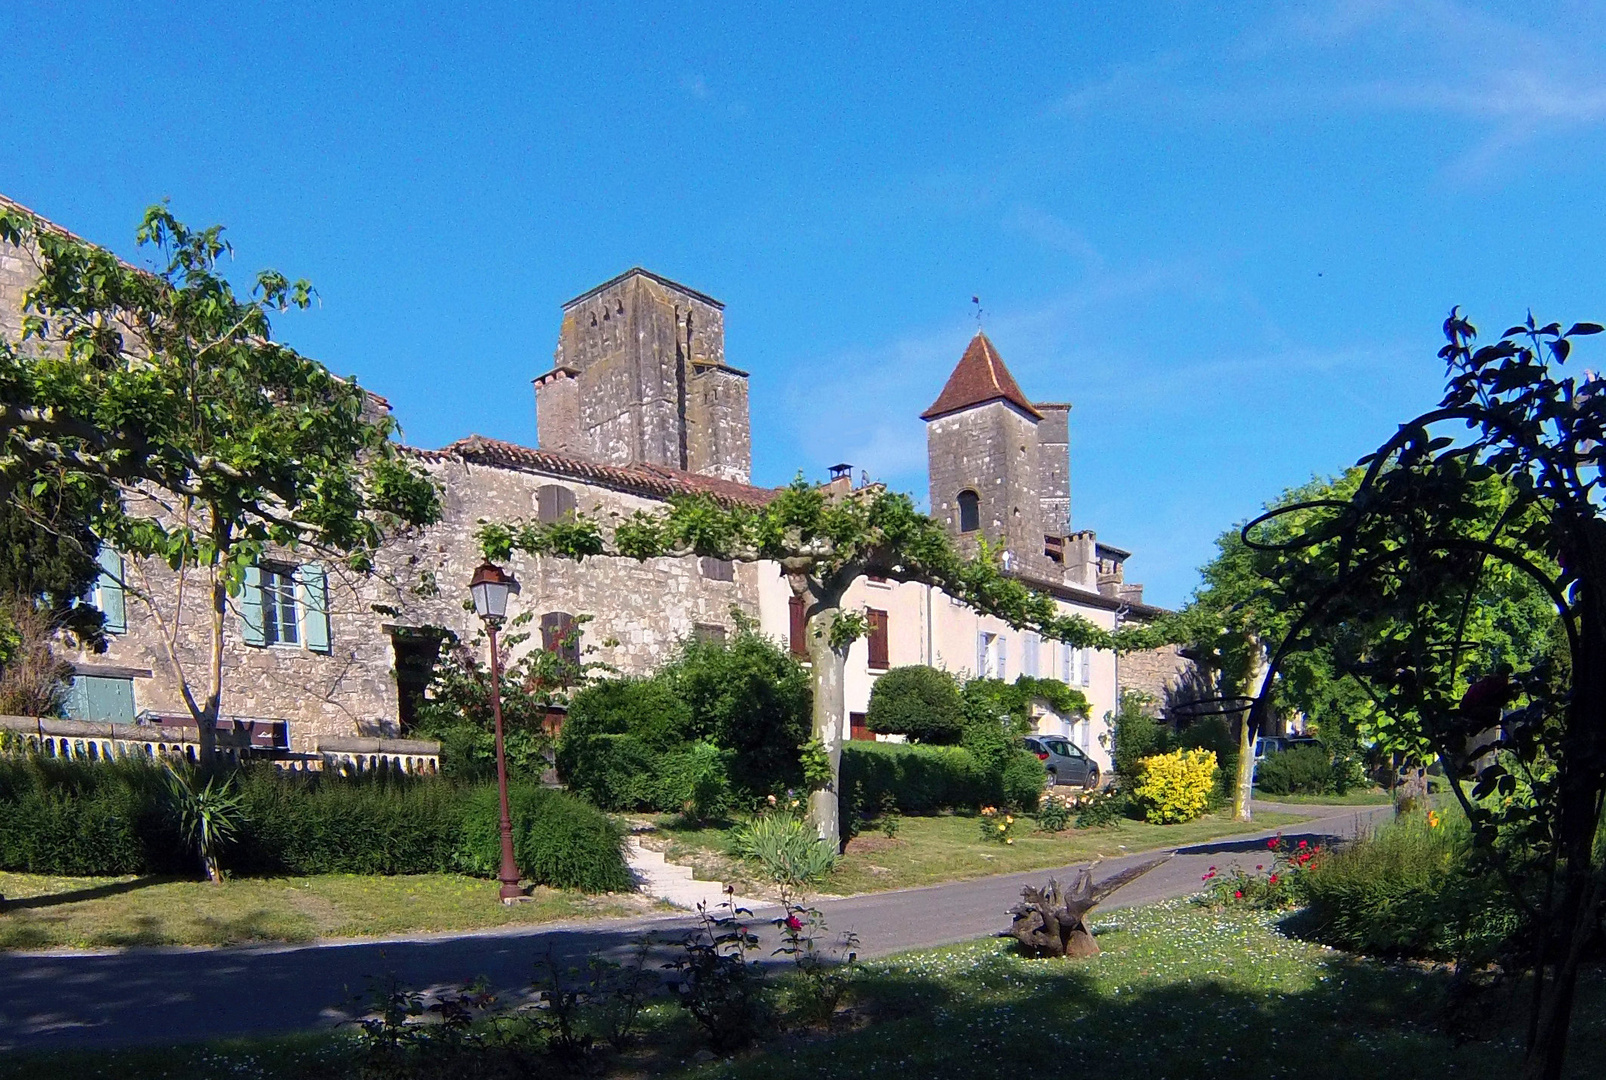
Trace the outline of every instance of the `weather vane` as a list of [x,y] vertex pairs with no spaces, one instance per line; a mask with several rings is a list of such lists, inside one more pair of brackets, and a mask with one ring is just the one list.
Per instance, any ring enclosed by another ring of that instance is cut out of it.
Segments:
[[983,320],[983,311],[979,296],[973,295],[971,301],[975,308],[975,317],[979,330]]

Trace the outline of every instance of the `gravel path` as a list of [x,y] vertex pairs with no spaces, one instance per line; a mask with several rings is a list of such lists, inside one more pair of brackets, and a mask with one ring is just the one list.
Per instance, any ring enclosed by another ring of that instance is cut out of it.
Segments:
[[[428,987],[487,977],[495,987],[514,992],[530,981],[534,961],[551,951],[563,963],[597,953],[623,956],[644,934],[671,942],[692,923],[684,914],[394,939],[267,947],[134,949],[111,952],[0,953],[0,1050],[191,1041],[233,1035],[280,1033],[347,1021],[374,978],[391,974],[410,986]],[[1006,909],[1018,899],[1022,886],[1056,877],[1069,882],[1075,866],[836,899],[819,904],[833,930],[853,930],[865,957],[947,944],[995,933],[1007,926]],[[1353,836],[1390,812],[1388,807],[1265,806],[1312,816],[1303,824],[1178,848],[1170,861],[1112,896],[1100,910],[1139,905],[1195,892],[1207,867],[1252,866],[1265,860],[1266,839],[1279,831],[1291,839],[1329,840]],[[1155,855],[1151,852],[1102,861],[1095,870],[1096,879]],[[754,921],[761,924],[768,914],[760,908]]]

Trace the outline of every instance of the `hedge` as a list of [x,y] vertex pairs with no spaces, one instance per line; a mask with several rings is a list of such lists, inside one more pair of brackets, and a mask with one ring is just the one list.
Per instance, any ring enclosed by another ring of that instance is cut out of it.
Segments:
[[1001,770],[988,770],[974,753],[962,747],[854,741],[843,745],[841,763],[842,791],[850,792],[858,807],[881,807],[883,796],[890,792],[899,811],[921,815],[945,810],[974,810],[986,805],[1000,804],[1027,809],[1034,808],[1046,782],[1042,763],[1027,751],[1012,752]]
[[[329,775],[281,776],[270,766],[257,766],[235,774],[245,820],[238,840],[222,853],[229,873],[297,876],[328,873],[397,874],[457,872],[494,877],[500,862],[495,786],[378,774],[353,779]],[[162,766],[137,759],[95,763],[32,757],[0,757],[0,869],[64,875],[113,875],[194,872],[197,860],[182,844],[167,803]],[[573,796],[522,785],[512,807],[521,870],[533,881],[557,887],[601,891],[630,888],[618,830],[602,812]]]

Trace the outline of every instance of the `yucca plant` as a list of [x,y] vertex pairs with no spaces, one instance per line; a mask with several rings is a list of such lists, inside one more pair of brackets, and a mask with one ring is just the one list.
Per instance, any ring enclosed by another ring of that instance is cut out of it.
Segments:
[[223,880],[219,858],[220,850],[237,836],[244,819],[242,802],[230,778],[208,775],[202,785],[199,775],[192,771],[182,772],[169,768],[166,777],[170,800],[184,843],[197,852],[208,880],[219,885]]

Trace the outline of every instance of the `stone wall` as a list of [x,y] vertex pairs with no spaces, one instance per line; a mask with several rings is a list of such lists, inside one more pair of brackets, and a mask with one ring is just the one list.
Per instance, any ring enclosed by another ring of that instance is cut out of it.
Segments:
[[1180,646],[1165,646],[1157,649],[1123,655],[1120,659],[1119,684],[1123,693],[1129,690],[1141,692],[1153,700],[1156,710],[1165,703],[1167,695],[1194,667],[1193,662],[1182,655]]
[[0,240],[0,337],[14,345],[21,341],[22,307],[24,293],[39,275],[33,253]]
[[[375,575],[358,575],[328,564],[331,632],[328,656],[297,647],[253,647],[245,644],[238,610],[230,610],[225,627],[223,714],[289,720],[292,750],[310,753],[322,738],[398,735],[399,704],[391,633],[401,628],[441,627],[472,643],[480,629],[479,619],[463,607],[469,579],[481,556],[472,536],[480,520],[531,517],[541,485],[558,484],[572,490],[579,510],[600,517],[656,508],[655,501],[535,471],[486,466],[438,455],[426,466],[443,487],[443,522],[382,547]],[[516,650],[540,647],[539,616],[550,611],[597,617],[583,629],[582,648],[597,647],[587,658],[611,664],[626,674],[645,674],[660,665],[697,624],[732,625],[732,606],[756,618],[759,574],[779,574],[773,565],[737,565],[732,582],[704,579],[698,559],[595,559],[582,563],[520,555],[508,563],[523,589],[510,603],[510,617],[531,612],[530,635]],[[99,666],[150,670],[150,676],[134,679],[135,709],[183,715],[186,708],[150,604],[131,596],[127,600],[128,632],[115,637],[106,655],[78,657],[85,669]],[[192,592],[180,621],[176,652],[196,685],[204,681],[207,644],[204,603]],[[128,567],[130,583],[156,597],[164,619],[171,619],[177,591],[172,573],[160,564],[141,562]]]

